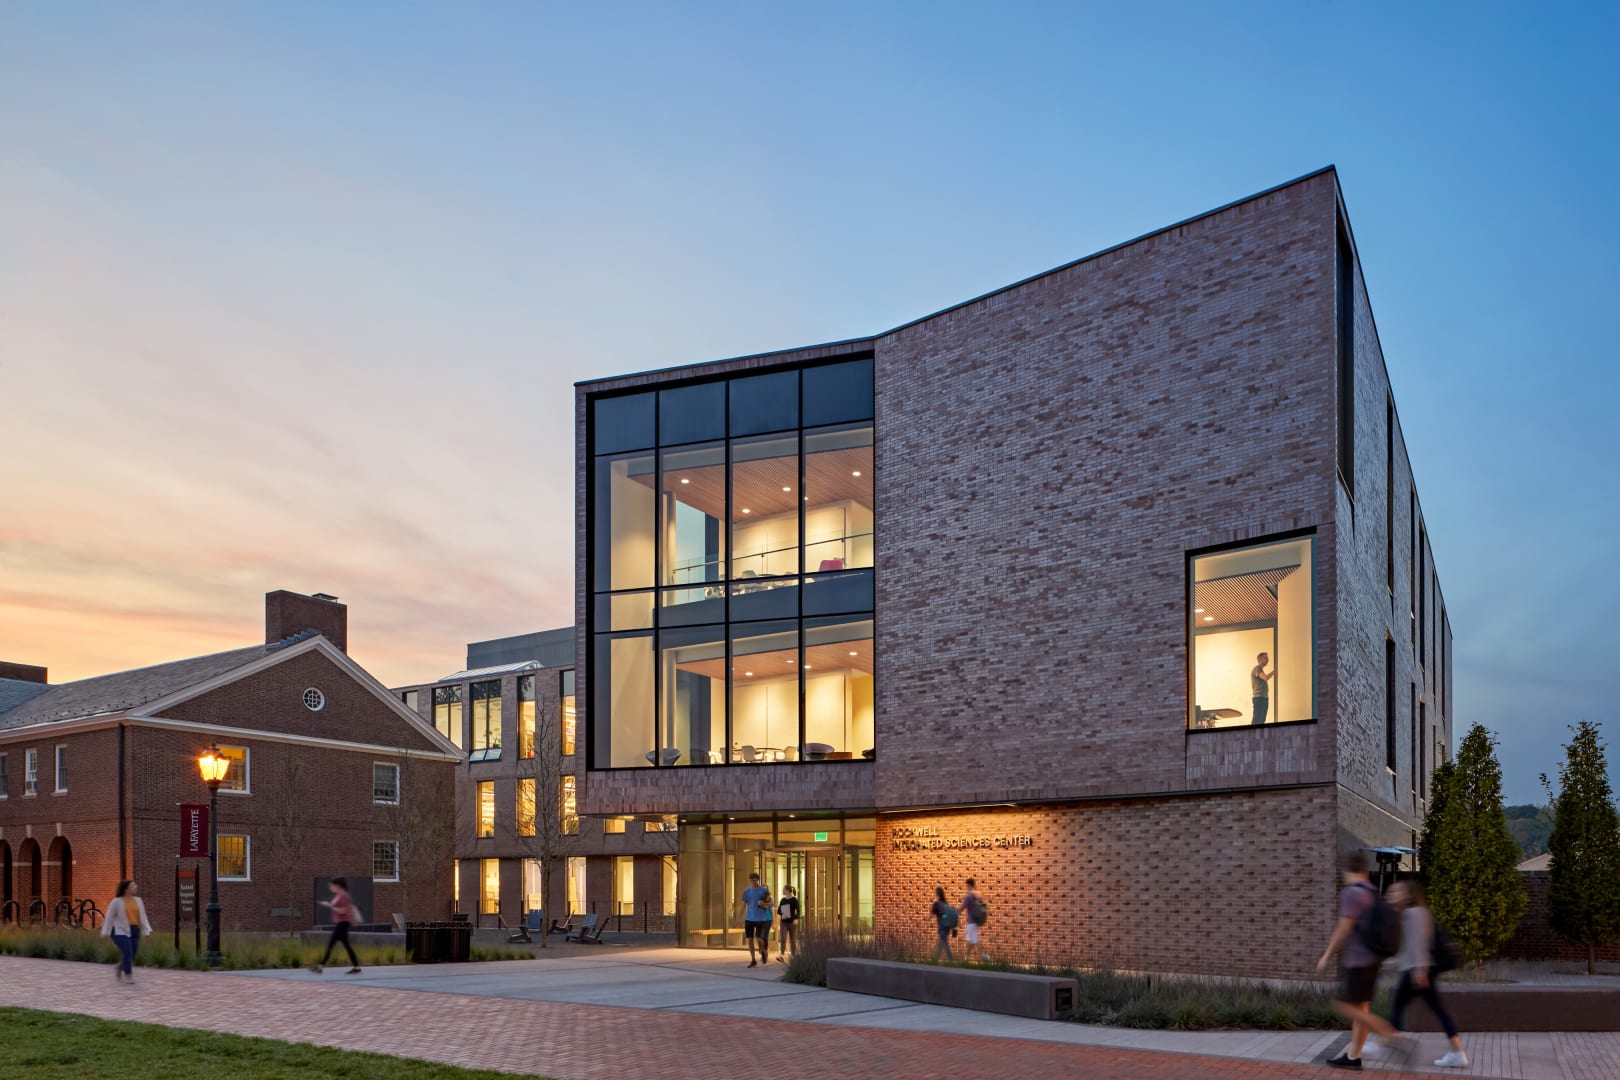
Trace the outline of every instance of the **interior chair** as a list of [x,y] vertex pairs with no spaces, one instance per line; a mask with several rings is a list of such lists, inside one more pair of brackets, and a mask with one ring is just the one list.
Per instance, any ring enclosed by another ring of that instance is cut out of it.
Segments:
[[844,569],[844,561],[841,557],[840,558],[824,559],[820,561],[819,572],[825,572],[838,571]]
[[813,761],[826,760],[828,756],[835,748],[829,744],[817,742],[804,744],[803,750],[806,758]]
[[787,761],[794,761],[798,760],[799,754],[799,748],[795,745],[791,745],[783,748],[783,759]]
[[741,750],[743,761],[747,763],[757,763],[762,761],[753,745],[742,745]]

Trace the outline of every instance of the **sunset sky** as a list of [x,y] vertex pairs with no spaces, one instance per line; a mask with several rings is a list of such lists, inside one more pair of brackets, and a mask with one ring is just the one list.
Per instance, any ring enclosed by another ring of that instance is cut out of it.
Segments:
[[567,624],[572,618],[572,382],[611,374],[869,334],[1332,163],[1340,171],[1456,637],[1456,717],[1500,732],[1510,801],[1535,799],[1570,722],[1613,719],[1620,619],[1616,335],[1620,232],[1612,208],[1620,102],[1609,54],[1620,22],[1609,10],[1428,7],[873,4],[328,5],[4,4],[0,18],[0,659],[47,665],[55,682],[254,642],[262,632],[262,593],[277,588],[338,594],[350,607],[351,652],[389,684],[435,679],[461,667],[465,642]]

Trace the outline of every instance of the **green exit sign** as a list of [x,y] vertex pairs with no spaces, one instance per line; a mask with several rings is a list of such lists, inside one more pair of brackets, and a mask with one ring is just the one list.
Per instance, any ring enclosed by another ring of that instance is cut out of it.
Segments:
[[815,842],[820,843],[827,842],[829,833],[825,831],[816,831],[814,835]]

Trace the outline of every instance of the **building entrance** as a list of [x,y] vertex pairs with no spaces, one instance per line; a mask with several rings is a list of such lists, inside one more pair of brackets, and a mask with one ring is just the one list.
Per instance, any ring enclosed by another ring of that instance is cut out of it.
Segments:
[[800,900],[801,932],[871,933],[875,818],[832,817],[808,819],[778,815],[774,820],[700,822],[690,818],[681,824],[681,848],[677,908],[680,942],[683,946],[742,948],[744,912],[740,897],[751,873],[758,873],[778,903],[786,886],[793,885]]

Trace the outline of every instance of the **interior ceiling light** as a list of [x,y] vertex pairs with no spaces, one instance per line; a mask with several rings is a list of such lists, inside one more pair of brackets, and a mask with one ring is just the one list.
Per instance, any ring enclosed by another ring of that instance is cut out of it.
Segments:
[[807,671],[808,670],[812,669],[812,665],[808,664],[803,665]]
[[791,492],[791,486],[785,486],[781,489],[785,492]]
[[857,656],[858,652],[852,649],[849,653],[850,656]]
[[684,485],[690,483],[690,480],[687,478],[681,478],[680,483]]
[[851,475],[855,477],[859,477],[863,474],[858,470],[854,470]]
[[1196,608],[1194,613],[1203,614],[1205,609],[1201,608]]
[[1205,622],[1209,622],[1214,621],[1213,616],[1207,615],[1203,618]]
[[750,671],[746,671],[745,673],[744,671],[745,676],[750,677],[752,677],[754,673]]
[[747,514],[751,513],[750,509],[746,508],[742,509],[742,513],[746,515]]

